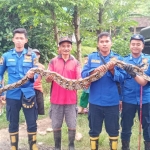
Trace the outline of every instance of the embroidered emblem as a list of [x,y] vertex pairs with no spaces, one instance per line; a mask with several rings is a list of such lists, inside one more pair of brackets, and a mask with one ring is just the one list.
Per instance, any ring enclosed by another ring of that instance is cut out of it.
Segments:
[[148,59],[147,58],[143,58],[142,61],[141,69],[145,71],[147,70],[149,66]]
[[148,59],[147,58],[143,58],[142,61],[142,63],[146,64],[147,62],[148,64]]
[[32,57],[28,55],[25,55],[24,58],[24,62],[32,62]]
[[38,63],[38,58],[34,58],[34,65],[37,65]]
[[109,59],[113,61],[114,59],[114,61],[118,59],[117,58],[113,56],[114,57],[112,57]]

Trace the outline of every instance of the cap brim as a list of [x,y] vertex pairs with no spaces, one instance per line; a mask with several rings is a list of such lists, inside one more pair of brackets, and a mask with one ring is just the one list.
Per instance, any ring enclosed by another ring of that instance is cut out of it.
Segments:
[[70,42],[68,43],[72,44],[72,42],[68,40],[64,40],[64,41],[59,42],[59,45],[63,43],[64,42]]

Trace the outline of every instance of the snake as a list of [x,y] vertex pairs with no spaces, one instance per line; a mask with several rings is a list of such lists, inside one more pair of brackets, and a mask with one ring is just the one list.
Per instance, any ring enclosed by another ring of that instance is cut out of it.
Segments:
[[[47,70],[45,70],[38,68],[31,68],[30,71],[34,71],[32,72],[39,74],[44,77],[52,75],[51,76],[53,77],[53,81],[54,81],[63,88],[67,89],[68,90],[75,90],[86,89],[91,83],[92,82],[96,81],[103,77],[110,68],[110,67],[112,64],[120,68],[124,69],[125,66],[128,65],[130,65],[126,63],[117,59],[111,59],[110,61],[103,65],[99,66],[99,69],[95,72],[89,76],[85,78],[74,79],[70,79],[66,78],[55,72]],[[30,80],[26,74],[22,79],[18,81],[11,84],[9,84],[1,88],[0,89],[0,94],[8,90],[10,90],[18,87],[24,84],[29,80]],[[140,68],[134,65],[130,64],[132,66],[134,72],[145,79],[145,80],[150,81],[150,77],[145,74],[143,69]]]

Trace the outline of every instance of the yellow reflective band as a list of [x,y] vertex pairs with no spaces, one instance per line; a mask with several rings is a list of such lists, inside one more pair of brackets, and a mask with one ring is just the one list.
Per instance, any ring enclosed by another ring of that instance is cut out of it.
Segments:
[[33,139],[31,140],[36,141],[36,135],[33,135]]
[[35,144],[32,145],[32,150],[38,150],[37,145]]
[[15,146],[13,146],[12,145],[11,150],[17,150]]
[[91,141],[91,149],[94,150],[96,149],[96,141]]
[[14,143],[16,142],[16,137],[15,136],[11,136],[11,142]]
[[112,141],[112,148],[113,150],[117,150],[118,144],[118,142],[116,141]]

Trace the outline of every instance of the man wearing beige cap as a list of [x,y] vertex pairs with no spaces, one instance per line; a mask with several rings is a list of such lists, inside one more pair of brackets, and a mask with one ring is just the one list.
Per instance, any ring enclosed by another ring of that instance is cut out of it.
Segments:
[[[75,150],[74,145],[75,135],[76,131],[76,127],[77,107],[77,91],[75,90],[69,90],[65,89],[60,86],[54,81],[52,76],[49,76],[46,78],[47,82],[53,82],[50,95],[51,108],[50,109],[50,117],[52,120],[52,127],[54,132],[55,150],[61,150],[61,129],[64,117],[68,128],[68,137],[69,141],[68,148],[70,150]],[[64,37],[60,39],[59,44],[59,55],[52,59],[49,64],[48,66],[48,70],[56,72],[66,78],[73,79],[79,79],[81,76],[81,70],[79,62],[73,57],[70,53],[72,49],[72,43],[71,39],[67,37]]]

